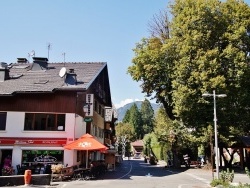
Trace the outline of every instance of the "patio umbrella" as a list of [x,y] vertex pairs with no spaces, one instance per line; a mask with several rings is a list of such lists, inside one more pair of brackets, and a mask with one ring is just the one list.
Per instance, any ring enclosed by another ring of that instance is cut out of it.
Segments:
[[104,151],[108,149],[107,147],[98,141],[91,135],[87,133],[87,134],[82,135],[80,138],[64,146],[65,149],[74,150],[82,150],[86,151],[86,169],[88,166],[88,151],[93,151],[97,150]]

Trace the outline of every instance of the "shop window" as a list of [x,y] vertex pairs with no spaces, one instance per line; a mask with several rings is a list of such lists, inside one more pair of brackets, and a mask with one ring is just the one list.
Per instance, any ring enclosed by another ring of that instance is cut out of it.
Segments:
[[64,154],[63,150],[23,150],[22,153],[22,165],[25,166],[29,166],[41,164],[42,165],[48,164],[52,164],[63,163],[63,154]]
[[0,112],[0,130],[6,130],[6,123],[7,113],[5,112]]
[[65,129],[65,114],[54,114],[36,113],[26,113],[25,116],[24,130],[30,131],[28,130],[46,131],[64,131]]

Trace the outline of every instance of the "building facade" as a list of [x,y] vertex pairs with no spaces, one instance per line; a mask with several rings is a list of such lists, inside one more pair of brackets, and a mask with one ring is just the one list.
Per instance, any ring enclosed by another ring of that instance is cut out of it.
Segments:
[[[17,165],[30,165],[39,163],[44,165],[60,163],[66,165],[74,165],[83,163],[86,156],[83,151],[67,150],[62,149],[64,145],[73,141],[86,133],[92,134],[99,142],[109,145],[112,150],[113,138],[115,135],[114,126],[115,118],[111,100],[107,63],[100,62],[96,63],[49,63],[47,58],[33,57],[33,62],[31,63],[24,58],[18,58],[16,63],[9,64],[3,63],[0,64],[0,156],[1,167],[3,164],[4,158],[11,154],[12,158],[12,165],[15,169]],[[91,158],[96,160],[104,158],[105,154],[98,152],[93,152]],[[106,108],[112,109],[111,119],[105,121]]]

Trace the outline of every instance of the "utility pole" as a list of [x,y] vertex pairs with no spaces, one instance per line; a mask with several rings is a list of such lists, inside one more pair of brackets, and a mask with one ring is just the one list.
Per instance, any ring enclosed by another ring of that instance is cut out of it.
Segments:
[[212,139],[212,131],[210,134],[210,140],[211,154],[211,165],[212,169],[211,167],[212,171],[212,177],[214,180],[214,159],[213,161],[214,155],[214,151]]

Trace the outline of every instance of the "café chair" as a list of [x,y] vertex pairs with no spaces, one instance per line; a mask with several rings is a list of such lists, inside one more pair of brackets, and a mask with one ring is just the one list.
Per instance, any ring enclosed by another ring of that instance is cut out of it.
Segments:
[[16,165],[17,173],[17,175],[22,175],[23,173],[23,171],[20,165],[18,165],[20,164]]

